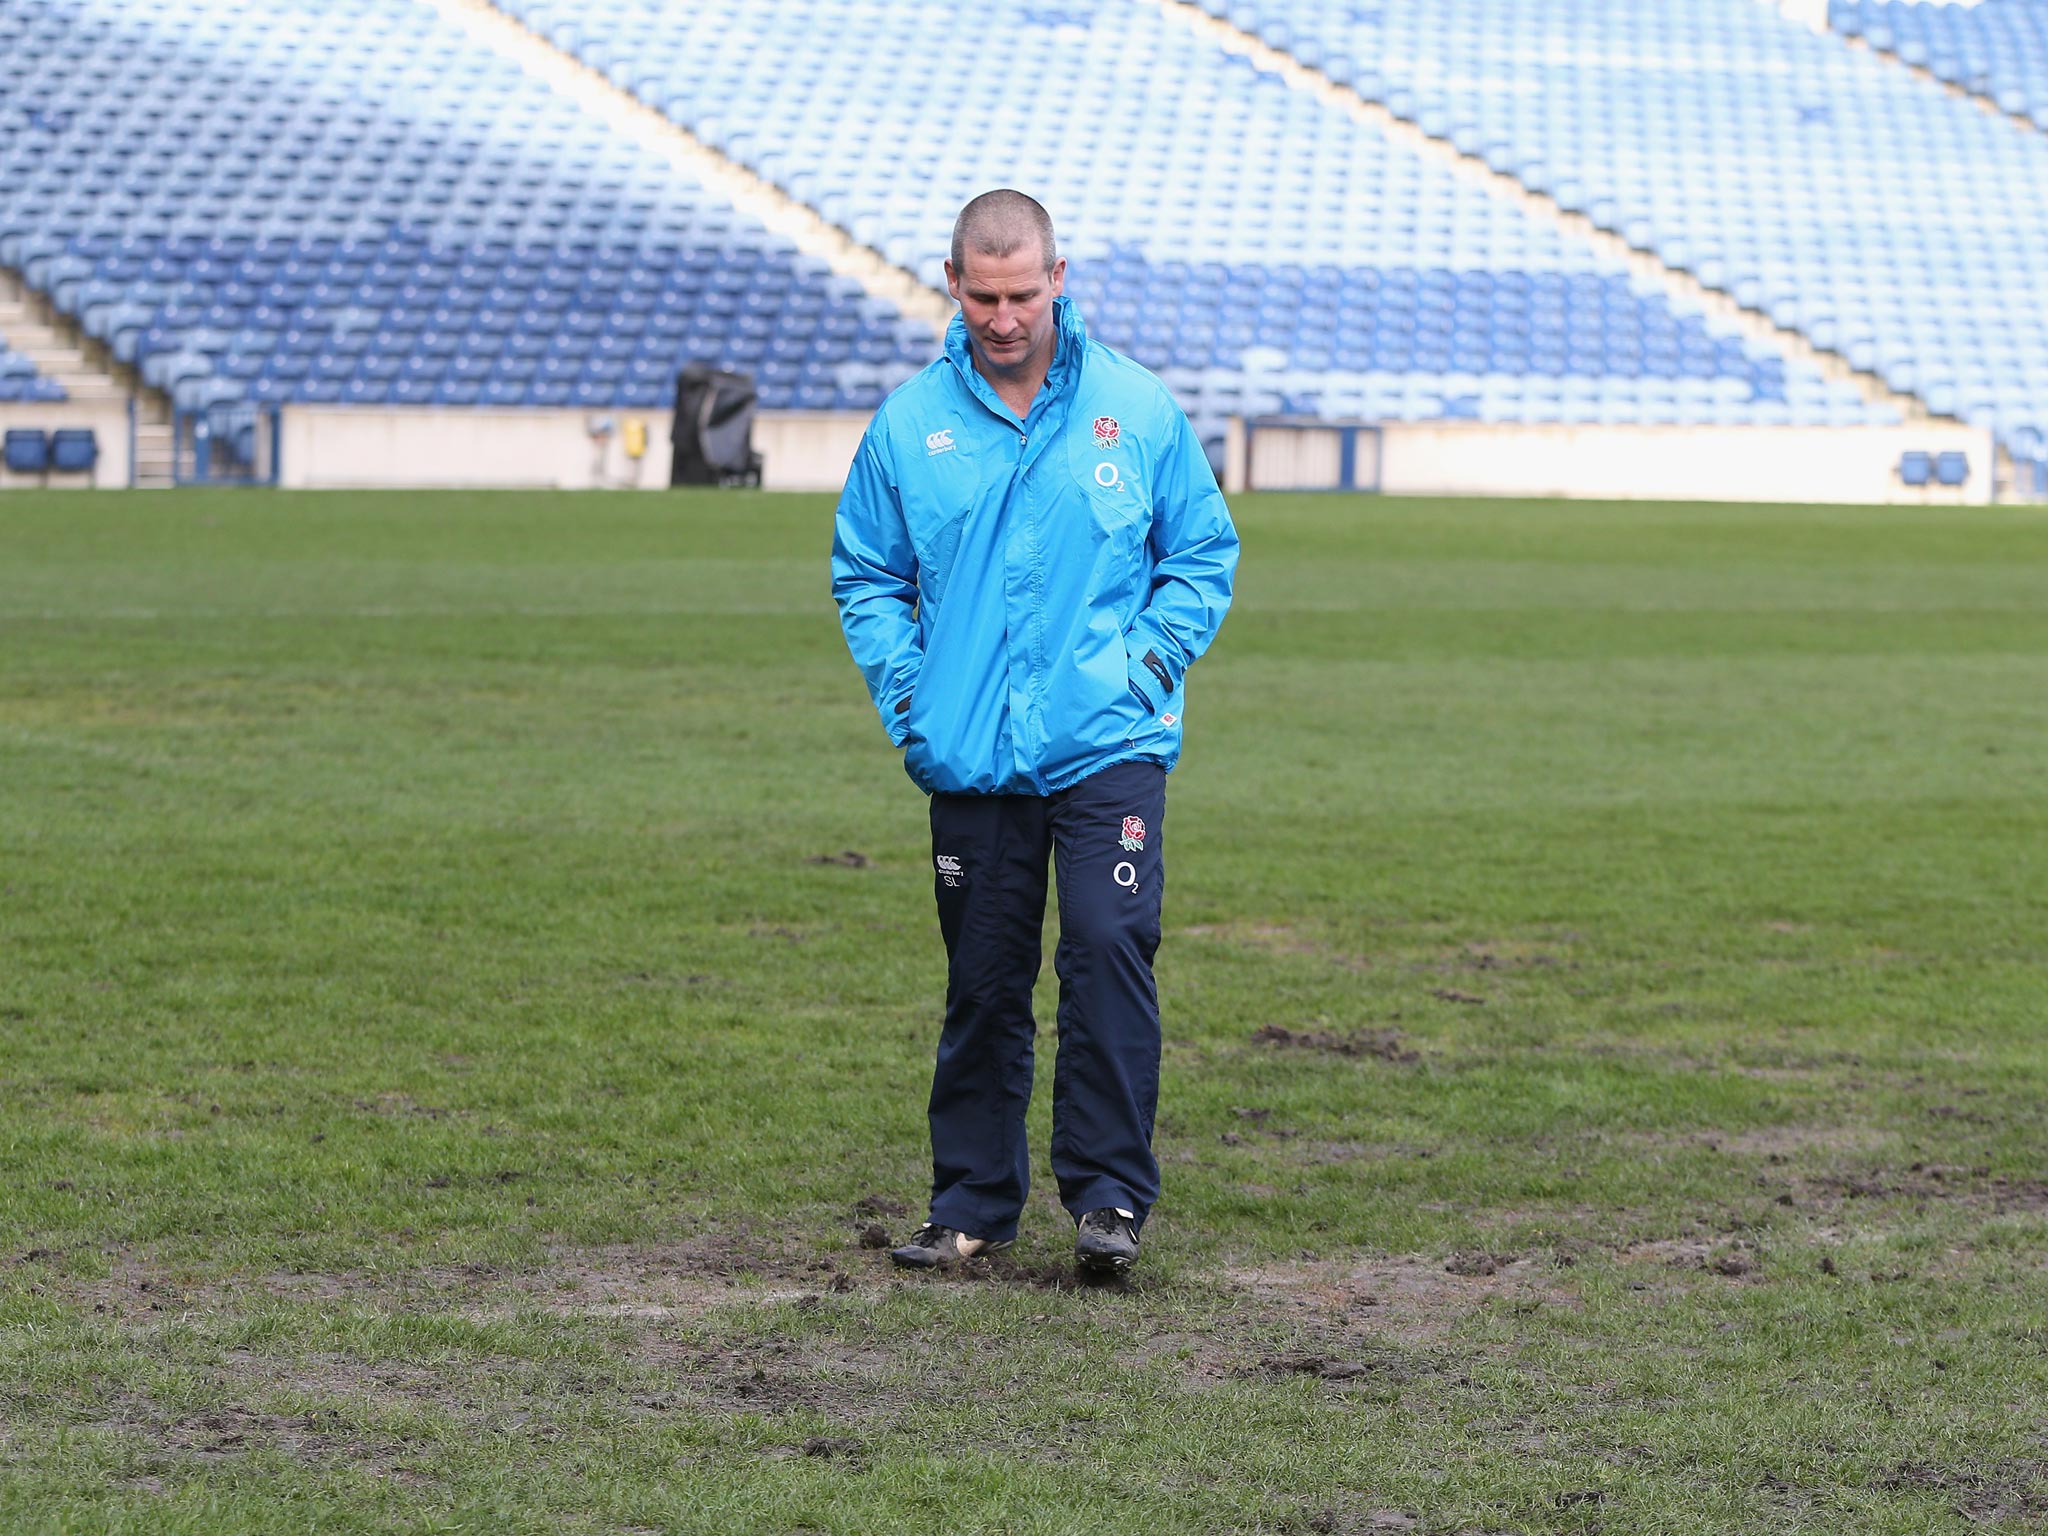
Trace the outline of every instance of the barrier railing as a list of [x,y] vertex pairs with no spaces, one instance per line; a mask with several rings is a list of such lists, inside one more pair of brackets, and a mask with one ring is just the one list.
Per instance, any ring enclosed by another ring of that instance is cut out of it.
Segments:
[[273,406],[229,405],[174,412],[174,480],[180,486],[249,486],[278,484],[280,468],[281,412]]

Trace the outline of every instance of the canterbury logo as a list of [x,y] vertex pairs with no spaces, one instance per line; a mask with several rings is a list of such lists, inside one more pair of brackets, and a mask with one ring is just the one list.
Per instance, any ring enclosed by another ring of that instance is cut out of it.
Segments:
[[944,429],[927,434],[925,441],[929,457],[955,450],[956,446],[951,429]]

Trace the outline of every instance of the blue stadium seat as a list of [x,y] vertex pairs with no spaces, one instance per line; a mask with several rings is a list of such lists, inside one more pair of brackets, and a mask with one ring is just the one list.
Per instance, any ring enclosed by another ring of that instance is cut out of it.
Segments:
[[1930,483],[1934,474],[1934,457],[1925,451],[1910,450],[1903,453],[1896,468],[1901,482],[1910,487],[1924,487]]
[[0,460],[10,472],[21,475],[44,475],[50,469],[50,438],[44,430],[29,428],[8,428],[0,442]]

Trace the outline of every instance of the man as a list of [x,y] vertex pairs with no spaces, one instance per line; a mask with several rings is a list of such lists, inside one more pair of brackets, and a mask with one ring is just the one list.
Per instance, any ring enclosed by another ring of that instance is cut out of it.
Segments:
[[1043,207],[1007,189],[978,196],[959,215],[945,272],[959,306],[940,358],[886,399],[860,445],[837,513],[832,582],[847,642],[912,779],[929,793],[936,897],[949,964],[946,1006],[929,1109],[935,1184],[928,1223],[891,1257],[906,1267],[936,1267],[1004,1247],[1014,1240],[1029,1181],[1025,1118],[1033,1080],[1033,988],[1040,962],[1049,855],[1056,866],[1061,923],[1052,1163],[1083,1269],[1114,1274],[1130,1267],[1160,1182],[1151,1144],[1160,1060],[1160,1026],[1152,963],[1160,937],[1164,779],[1180,754],[1185,671],[1212,642],[1229,603],[1239,542],[1210,468],[1185,416],[1155,376],[1088,336],[1080,314],[1062,294],[1065,266]]

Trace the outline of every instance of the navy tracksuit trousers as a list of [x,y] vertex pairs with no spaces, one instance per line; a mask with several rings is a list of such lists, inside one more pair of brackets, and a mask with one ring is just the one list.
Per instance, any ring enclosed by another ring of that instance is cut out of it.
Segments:
[[1159,1075],[1161,1029],[1152,964],[1161,935],[1165,771],[1154,763],[1115,764],[1052,796],[934,794],[930,808],[938,911],[949,962],[946,1007],[930,1103],[934,1172],[933,1221],[997,1242],[1014,1238],[1030,1182],[1025,1117],[1032,1089],[1035,1026],[1031,998],[1041,959],[1049,857],[1056,869],[1061,933],[1054,957],[1059,986],[1051,1159],[1062,1203],[1075,1217],[1105,1206],[1132,1210],[1141,1224],[1158,1194],[1159,1172],[1151,1148]]

